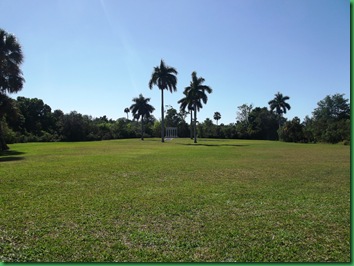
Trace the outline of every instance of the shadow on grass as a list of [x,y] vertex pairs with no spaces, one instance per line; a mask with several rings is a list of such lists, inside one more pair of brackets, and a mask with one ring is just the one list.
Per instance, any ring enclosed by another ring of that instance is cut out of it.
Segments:
[[[197,143],[176,143],[180,145],[198,146],[215,147],[242,147],[251,146],[248,144],[237,144],[219,143],[225,141],[221,139],[207,139],[203,140],[199,140],[201,141]],[[208,143],[203,143],[206,142]],[[193,141],[192,139],[191,141]]]
[[148,141],[147,142],[151,141],[156,142],[161,142],[161,137],[160,139],[150,138],[144,138],[144,141]]
[[25,158],[23,157],[18,155],[20,155],[24,154],[24,152],[14,151],[15,150],[10,150],[8,151],[4,151],[0,152],[0,162],[4,162],[15,161],[23,160]]
[[226,146],[233,147],[231,146],[236,147],[242,147],[249,146],[251,145],[237,144],[211,144],[195,143],[186,143],[188,144],[181,143],[177,143],[180,145],[198,146],[217,147],[228,147]]

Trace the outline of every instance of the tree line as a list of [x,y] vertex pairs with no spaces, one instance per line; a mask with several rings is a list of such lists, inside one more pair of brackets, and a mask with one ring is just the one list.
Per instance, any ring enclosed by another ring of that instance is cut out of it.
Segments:
[[[154,67],[148,86],[151,90],[156,85],[161,92],[161,121],[150,114],[156,109],[149,104],[150,99],[141,95],[132,99],[133,105],[124,109],[127,117],[116,120],[109,119],[105,116],[97,118],[87,115],[83,115],[75,111],[65,114],[60,110],[53,110],[40,99],[20,97],[13,99],[6,94],[16,93],[21,90],[25,81],[20,66],[23,60],[22,50],[14,35],[9,34],[0,28],[0,150],[8,149],[7,143],[37,141],[82,141],[127,138],[161,137],[161,141],[164,142],[166,127],[177,127],[179,137],[189,137],[197,143],[197,137],[279,140],[295,142],[322,142],[337,143],[343,141],[348,144],[350,140],[350,104],[343,94],[329,95],[319,102],[311,117],[306,117],[302,123],[297,116],[289,122],[283,116],[291,107],[287,101],[291,98],[278,92],[268,103],[269,107],[255,107],[251,104],[244,104],[238,107],[236,122],[226,125],[217,123],[221,118],[220,112],[215,112],[213,117],[216,121],[216,125],[208,118],[202,122],[198,121],[197,114],[208,101],[208,94],[212,93],[212,88],[204,84],[205,78],[197,76],[196,71],[192,72],[192,79],[189,86],[185,87],[182,98],[178,101],[179,106],[178,110],[170,106],[165,112],[164,97],[164,90],[172,92],[177,91],[177,69],[166,65],[162,59],[159,66]],[[190,118],[190,122],[185,121],[188,114]],[[132,120],[128,116],[131,111]]]
[[[282,116],[291,106],[286,102],[290,97],[284,96],[280,93],[276,93],[274,98],[268,102],[269,107],[255,107],[251,104],[243,104],[237,108],[236,123],[231,123],[226,125],[222,123],[218,126],[218,122],[221,118],[220,112],[215,112],[213,117],[216,122],[216,124],[209,118],[197,123],[197,128],[198,136],[202,138],[220,138],[243,139],[274,140],[279,140],[287,142],[316,143],[318,142],[331,143],[343,142],[348,145],[351,139],[350,108],[349,100],[345,98],[343,94],[327,95],[323,100],[319,101],[311,116],[306,116],[302,122],[298,117],[288,120]],[[184,119],[185,115],[183,108],[179,112],[172,108],[168,110],[167,117],[171,117],[169,126],[173,126],[178,127],[178,131],[186,138],[188,125]]]
[[[118,139],[127,138],[161,137],[161,121],[150,115],[143,118],[144,123],[139,122],[142,118],[137,116],[134,107],[140,101],[149,102],[141,95],[133,99],[132,107],[127,115],[131,113],[131,117],[123,117],[116,120],[109,119],[105,116],[95,118],[91,116],[81,114],[75,111],[65,114],[60,110],[54,110],[40,99],[34,98],[18,97],[14,99],[8,98],[11,111],[2,117],[1,124],[6,143],[46,141],[84,141]],[[341,94],[336,94],[331,96],[327,96],[318,103],[318,107],[314,110],[311,117],[306,117],[302,122],[296,117],[290,120],[280,116],[266,107],[254,107],[250,104],[244,104],[238,107],[236,123],[218,125],[217,121],[222,118],[219,112],[214,117],[215,123],[210,117],[201,122],[196,122],[196,134],[201,138],[243,139],[280,140],[290,142],[297,142],[310,143],[321,142],[336,143],[344,141],[350,143],[350,106],[347,99]],[[168,105],[164,115],[164,122],[166,127],[177,127],[179,137],[190,137],[194,139],[194,122],[190,123],[186,116],[191,114],[182,108],[176,109]],[[4,112],[4,101],[0,100],[0,113]]]

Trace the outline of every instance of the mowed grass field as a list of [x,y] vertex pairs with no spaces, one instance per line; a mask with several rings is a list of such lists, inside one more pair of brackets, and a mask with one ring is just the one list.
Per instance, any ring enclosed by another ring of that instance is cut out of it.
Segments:
[[266,141],[200,139],[196,146],[190,139],[176,139],[162,143],[157,139],[131,139],[96,142],[64,143],[32,143],[11,145],[11,151],[0,154],[0,261],[39,262],[205,262],[350,262],[350,147],[342,145],[300,144]]

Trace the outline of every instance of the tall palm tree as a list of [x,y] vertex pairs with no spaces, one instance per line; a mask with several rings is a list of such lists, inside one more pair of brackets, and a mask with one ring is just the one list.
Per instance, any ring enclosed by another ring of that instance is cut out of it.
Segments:
[[[20,66],[23,61],[23,55],[21,46],[14,35],[8,33],[0,28],[0,92],[3,102],[6,97],[6,93],[15,93],[21,90],[23,86],[24,80]],[[0,127],[0,151],[9,149],[4,140],[3,133]],[[0,117],[4,115],[5,114],[0,114]]]
[[188,93],[187,95],[185,91],[183,92],[185,96],[177,102],[180,104],[180,110],[181,110],[185,111],[187,108],[190,115],[190,138],[193,139],[193,109],[194,109],[192,101],[189,97],[188,99]]
[[192,72],[192,81],[190,82],[190,86],[186,87],[184,91],[184,95],[185,94],[187,98],[189,98],[192,104],[194,112],[194,143],[197,143],[196,125],[197,119],[197,113],[203,106],[202,107],[202,102],[206,105],[208,98],[206,94],[207,93],[212,93],[212,89],[208,86],[204,85],[201,85],[204,83],[205,79],[201,77],[197,78],[197,74],[194,70],[194,72]]
[[127,121],[128,119],[128,115],[130,111],[130,109],[128,107],[124,109],[124,111],[127,115]]
[[217,126],[218,124],[218,120],[222,119],[221,118],[221,116],[220,112],[215,112],[213,117],[215,121],[216,119],[217,122]]
[[142,94],[140,94],[139,97],[134,98],[131,100],[135,103],[130,106],[130,109],[132,113],[134,118],[137,118],[138,121],[140,117],[141,119],[141,140],[144,140],[144,119],[150,117],[150,114],[156,109],[148,103],[150,100],[150,98],[144,98]]
[[160,66],[155,67],[150,80],[149,83],[149,88],[152,89],[153,85],[157,85],[161,92],[161,134],[162,142],[164,142],[164,98],[163,94],[164,90],[168,90],[172,93],[173,91],[177,91],[177,78],[176,76],[178,73],[176,69],[172,67],[166,66],[163,60],[161,60],[160,65]]
[[286,101],[290,99],[291,98],[287,96],[283,96],[283,94],[279,92],[277,94],[276,92],[274,99],[273,99],[267,103],[270,105],[270,110],[272,111],[275,109],[279,117],[278,116],[279,130],[281,125],[281,120],[283,113],[286,114],[286,111],[291,109],[291,107]]

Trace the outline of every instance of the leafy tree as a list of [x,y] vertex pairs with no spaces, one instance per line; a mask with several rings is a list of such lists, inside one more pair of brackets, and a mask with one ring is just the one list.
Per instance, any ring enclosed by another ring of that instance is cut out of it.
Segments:
[[186,87],[184,91],[184,95],[185,94],[187,98],[189,98],[192,104],[194,112],[194,143],[197,143],[196,125],[197,121],[197,113],[202,107],[202,101],[205,105],[207,102],[208,98],[206,93],[212,93],[212,89],[208,86],[204,85],[203,84],[205,80],[203,77],[197,77],[196,71],[192,72],[192,81],[190,82],[190,86]]
[[183,122],[183,118],[181,114],[177,112],[178,111],[171,106],[166,112],[165,122],[166,126],[173,127],[177,127]]
[[307,115],[304,119],[303,123],[302,121],[304,137],[306,142],[313,142],[315,141],[313,133],[314,126],[313,119],[308,116]]
[[331,96],[327,95],[324,99],[318,102],[318,106],[313,112],[313,117],[311,123],[311,127],[315,141],[335,143],[345,140],[350,140],[350,105],[348,102],[349,100],[344,98],[344,94],[336,94]]
[[153,136],[154,134],[154,126],[156,119],[153,115],[149,115],[151,116],[146,117],[144,122],[145,132],[144,134],[149,136]]
[[89,135],[90,131],[90,117],[81,114],[75,111],[73,111],[68,114],[65,114],[62,118],[62,131],[61,133],[63,137],[63,140],[68,141],[81,141],[88,140],[87,136]]
[[186,116],[190,113],[185,110],[180,109],[178,113],[178,115],[180,118],[180,123],[178,125],[178,135],[181,137],[186,137],[191,136],[190,134],[190,130],[191,126],[189,126],[185,119],[186,117]]
[[[0,128],[2,133],[0,136],[0,138],[3,138],[1,142],[5,143],[9,143],[9,137],[7,133],[11,131],[12,132],[13,132],[8,126],[9,122],[14,122],[19,116],[19,111],[16,104],[15,100],[9,97],[5,94],[0,93]],[[11,144],[12,142],[13,144],[14,140],[12,137]]]
[[128,120],[125,118],[119,118],[115,123],[113,126],[113,134],[115,137],[116,138],[135,138],[136,136],[135,129],[132,125],[132,122]]
[[54,120],[52,116],[51,108],[46,104],[44,104],[43,100],[35,98],[17,97],[17,102],[20,110],[25,119],[22,126],[24,131],[23,133],[29,132],[27,133],[39,134],[39,132],[44,131],[49,132],[53,129],[54,125]]
[[294,117],[291,121],[287,121],[281,129],[280,132],[280,139],[286,142],[305,142],[306,140],[305,134],[304,131],[304,125],[300,123],[300,119],[298,117]]
[[221,138],[224,138],[233,139],[238,137],[236,126],[232,123],[225,125],[221,124],[221,130],[219,134],[220,134]]
[[350,117],[350,105],[348,102],[349,100],[344,98],[344,94],[335,94],[331,96],[327,95],[324,99],[317,103],[318,107],[314,110],[313,115],[316,120],[324,119],[328,120],[332,119],[336,120],[345,119],[349,119]]
[[90,121],[90,131],[88,137],[87,135],[88,140],[106,140],[115,138],[114,133],[114,123],[115,123],[112,119],[108,119],[105,114],[104,116],[97,118],[94,119]]
[[64,114],[62,110],[58,109],[57,109],[52,113],[53,125],[53,131],[56,136],[56,138],[58,141],[63,139],[62,132],[63,120]]
[[164,142],[164,132],[165,128],[164,121],[164,98],[163,94],[164,90],[169,90],[170,92],[177,91],[177,78],[176,76],[178,73],[176,69],[172,67],[166,66],[163,60],[161,60],[160,65],[160,66],[155,67],[150,80],[149,83],[149,88],[152,89],[153,85],[157,85],[158,87],[161,91],[161,141]]
[[270,110],[272,111],[275,109],[279,117],[278,121],[279,123],[279,128],[280,130],[281,123],[281,119],[283,114],[286,114],[286,111],[291,109],[291,107],[286,101],[290,99],[291,98],[287,96],[283,96],[284,95],[279,92],[276,94],[275,93],[275,98],[267,103],[270,105]]
[[215,137],[216,133],[216,129],[215,131],[216,126],[214,125],[212,120],[208,118],[206,118],[204,122],[202,124],[202,128],[204,133],[203,137],[210,138]]
[[237,107],[238,110],[236,120],[236,124],[235,126],[238,133],[238,137],[245,139],[249,138],[248,130],[249,124],[249,116],[253,109],[253,105],[251,104],[244,104],[242,105]]
[[277,132],[278,120],[276,115],[274,112],[270,111],[265,107],[261,108],[256,106],[249,115],[248,136],[248,138],[253,139],[277,140]]
[[[2,102],[6,98],[3,96],[7,93],[15,93],[21,90],[23,86],[24,80],[20,67],[23,61],[23,55],[21,46],[14,35],[8,33],[0,28],[0,93],[2,97]],[[1,124],[0,125],[0,151],[4,150],[8,150],[9,148],[6,144],[3,136]],[[0,118],[4,116],[0,114]]]
[[152,126],[152,135],[155,137],[161,137],[161,121],[157,120],[155,120],[154,124]]
[[237,107],[239,111],[237,113],[237,119],[236,117],[237,122],[239,122],[243,123],[247,125],[248,123],[248,119],[249,115],[251,112],[253,108],[253,105],[251,104],[244,104],[242,105]]
[[218,120],[222,119],[221,118],[221,114],[219,112],[215,112],[213,117],[214,119],[215,120],[216,120],[218,126]]
[[130,109],[134,117],[138,120],[141,118],[141,140],[144,140],[144,119],[148,119],[153,111],[155,110],[155,108],[149,104],[150,98],[144,98],[142,94],[140,94],[139,97],[133,98],[133,102],[135,103],[130,106]]

